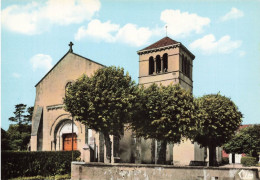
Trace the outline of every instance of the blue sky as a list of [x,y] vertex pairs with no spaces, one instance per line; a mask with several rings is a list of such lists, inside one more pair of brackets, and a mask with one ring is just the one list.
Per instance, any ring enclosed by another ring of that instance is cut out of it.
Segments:
[[204,1],[146,0],[136,1],[118,0],[114,1],[82,0],[1,0],[1,11],[1,127],[7,130],[10,123],[7,118],[13,116],[14,106],[19,103],[23,103],[33,107],[35,96],[35,85],[48,71],[69,49],[68,45],[71,40],[74,44],[74,52],[108,66],[113,65],[124,67],[130,73],[134,80],[138,83],[138,58],[137,51],[164,37],[166,24],[169,37],[184,44],[196,57],[194,61],[193,71],[194,89],[193,93],[197,97],[212,93],[220,93],[232,99],[244,115],[243,124],[260,123],[260,35],[259,31],[260,27],[259,16],[260,0],[242,1]]

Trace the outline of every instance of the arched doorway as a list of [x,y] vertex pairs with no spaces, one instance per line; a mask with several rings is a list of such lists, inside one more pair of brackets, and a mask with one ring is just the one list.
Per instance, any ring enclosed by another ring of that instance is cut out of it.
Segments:
[[[72,132],[72,120],[66,119],[61,121],[57,124],[57,125],[54,132],[55,140],[55,150],[62,150],[66,151],[77,150],[78,148],[78,129],[76,125],[74,123],[73,126],[73,135]],[[72,137],[73,139],[73,144],[72,141]]]

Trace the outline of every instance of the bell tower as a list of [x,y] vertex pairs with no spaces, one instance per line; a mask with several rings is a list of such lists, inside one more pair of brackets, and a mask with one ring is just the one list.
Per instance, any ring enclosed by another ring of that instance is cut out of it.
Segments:
[[193,61],[195,57],[184,45],[166,36],[160,40],[149,46],[137,52],[139,56],[139,84],[146,87],[154,83],[165,85],[169,85],[171,83],[176,84],[180,84],[183,88],[192,92],[193,88],[192,72],[193,66]]

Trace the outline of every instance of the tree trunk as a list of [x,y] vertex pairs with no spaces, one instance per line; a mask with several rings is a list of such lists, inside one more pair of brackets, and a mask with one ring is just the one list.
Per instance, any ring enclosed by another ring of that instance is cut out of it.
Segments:
[[105,143],[106,149],[105,162],[110,163],[111,163],[111,147],[112,141],[111,143],[110,136],[108,134],[104,134]]
[[155,141],[157,140],[153,139],[150,141],[152,141],[151,144],[151,164],[155,164],[155,159],[156,153],[155,155],[156,152],[155,147],[156,149]]
[[136,137],[135,151],[135,155],[134,160],[135,158],[135,164],[141,164],[141,152],[142,154],[141,149],[141,138],[140,137]]
[[251,155],[253,156],[251,157],[255,157],[257,162],[259,162],[259,156],[257,152],[258,151],[252,151]]
[[214,145],[209,145],[209,166],[217,166],[216,157],[216,146]]
[[161,141],[159,142],[158,143],[158,159],[157,164],[165,164],[166,162],[166,154],[167,142],[165,141]]

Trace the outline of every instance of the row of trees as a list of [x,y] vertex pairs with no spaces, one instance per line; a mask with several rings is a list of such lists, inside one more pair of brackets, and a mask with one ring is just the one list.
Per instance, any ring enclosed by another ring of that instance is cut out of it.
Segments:
[[209,147],[210,155],[209,165],[213,166],[215,162],[215,149],[228,141],[242,122],[242,115],[234,103],[228,98],[219,94],[215,94],[207,95],[197,99],[193,97],[191,93],[184,90],[179,85],[159,86],[154,84],[146,88],[138,86],[132,80],[128,73],[125,74],[123,68],[109,67],[98,70],[91,78],[84,75],[80,78],[68,88],[64,99],[65,109],[71,113],[77,120],[87,125],[88,127],[104,134],[107,153],[106,158],[111,162],[111,141],[109,135],[113,135],[118,137],[122,136],[126,123],[135,132],[137,137],[152,138],[161,142],[162,147],[159,156],[159,162],[164,164],[165,160],[166,143],[176,143],[180,142],[182,138],[188,138],[199,143],[202,146]]
[[258,163],[260,152],[260,125],[251,125],[238,131],[234,137],[225,144],[223,146],[224,150],[228,153],[235,153],[240,154],[244,153],[248,155],[256,158],[256,159]]
[[27,107],[27,105],[23,104],[16,104],[15,107],[14,116],[9,118],[10,122],[16,123],[10,125],[7,131],[1,128],[1,149],[4,150],[27,150],[28,148],[28,144],[30,140],[31,132],[31,124],[33,111],[33,107]]

